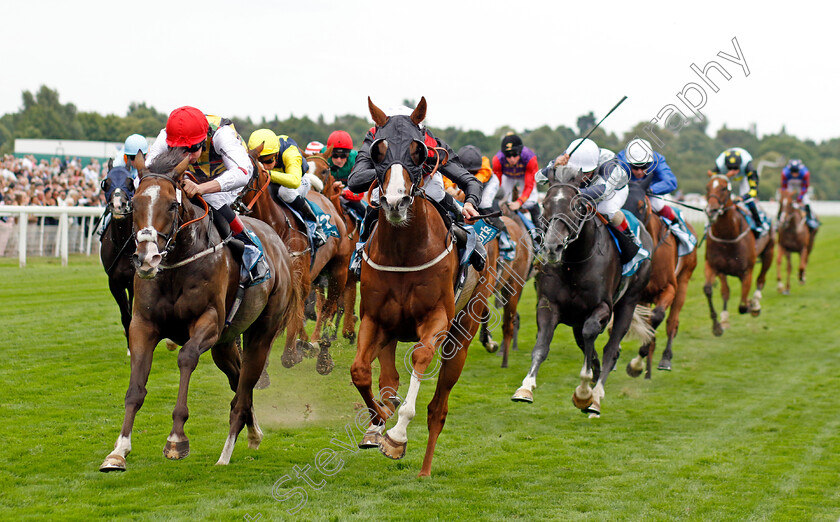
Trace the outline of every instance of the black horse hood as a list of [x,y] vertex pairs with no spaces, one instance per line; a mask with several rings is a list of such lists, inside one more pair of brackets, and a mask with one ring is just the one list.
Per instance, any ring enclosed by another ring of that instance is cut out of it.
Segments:
[[116,189],[121,189],[128,194],[130,198],[133,197],[135,189],[133,180],[130,176],[129,170],[123,167],[113,167],[108,173],[106,179],[110,181],[107,183],[103,182],[103,188],[108,187],[105,192],[106,200],[110,201],[111,198]]
[[[418,184],[423,174],[422,167],[426,157],[427,151],[424,141],[425,134],[418,126],[414,124],[408,116],[391,116],[384,126],[376,129],[373,143],[370,150],[371,157],[374,163],[378,180],[382,183],[387,170],[394,164],[400,164],[407,170],[413,183]],[[384,141],[387,145],[384,156],[380,155],[380,145]],[[415,141],[418,145],[413,155],[411,145]]]

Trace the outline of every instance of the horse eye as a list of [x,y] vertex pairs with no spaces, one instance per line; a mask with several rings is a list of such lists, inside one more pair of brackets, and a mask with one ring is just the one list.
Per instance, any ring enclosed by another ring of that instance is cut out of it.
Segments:
[[179,205],[177,201],[173,201],[170,205],[170,211],[175,211],[178,209]]

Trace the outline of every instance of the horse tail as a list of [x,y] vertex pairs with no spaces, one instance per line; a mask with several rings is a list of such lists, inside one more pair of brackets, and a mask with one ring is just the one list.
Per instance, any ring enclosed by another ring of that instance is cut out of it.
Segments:
[[655,337],[655,331],[651,324],[651,319],[653,312],[649,306],[638,304],[635,308],[630,327],[625,337],[629,339],[637,339],[643,344],[647,344],[653,341]]

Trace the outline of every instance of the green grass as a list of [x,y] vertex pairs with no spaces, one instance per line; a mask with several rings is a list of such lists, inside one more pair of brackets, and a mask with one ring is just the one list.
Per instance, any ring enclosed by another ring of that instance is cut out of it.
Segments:
[[[192,454],[183,461],[167,461],[162,454],[177,390],[177,355],[159,346],[148,385],[149,394],[135,424],[126,474],[103,474],[96,471],[119,434],[129,370],[117,309],[96,258],[72,257],[67,268],[52,260],[30,259],[26,269],[18,269],[16,259],[0,259],[0,413],[0,514],[3,518],[88,519],[93,518],[242,520],[260,514],[263,521],[293,518],[308,520],[671,520],[837,520],[840,515],[840,354],[837,350],[835,297],[840,289],[840,219],[830,219],[819,233],[806,285],[783,297],[775,292],[775,268],[771,269],[760,318],[732,314],[732,329],[714,338],[702,288],[702,264],[694,275],[676,343],[673,373],[655,371],[652,381],[629,378],[623,371],[637,344],[625,341],[618,371],[609,376],[601,419],[589,420],[570,403],[582,360],[567,327],[559,327],[548,359],[541,368],[533,405],[509,401],[527,371],[535,335],[533,286],[529,284],[520,309],[522,313],[521,350],[512,354],[510,369],[499,369],[500,359],[473,343],[464,372],[450,399],[450,416],[439,441],[431,479],[417,479],[426,441],[425,408],[434,390],[430,383],[421,388],[417,416],[409,429],[408,453],[402,461],[390,461],[374,450],[343,451],[330,440],[347,440],[360,399],[348,376],[355,348],[342,341],[333,349],[336,368],[328,377],[317,375],[311,359],[287,371],[275,356],[270,367],[271,388],[256,392],[257,416],[266,435],[260,450],[250,450],[241,436],[228,467],[214,466],[227,435],[230,393],[224,376],[205,354],[191,381],[189,434]],[[341,468],[332,477],[308,470],[317,489],[295,475],[294,467],[314,466],[317,454],[326,448],[337,449]],[[302,490],[307,501],[295,515],[288,514]],[[408,372],[402,370],[404,395]],[[291,479],[272,489],[286,475]]]

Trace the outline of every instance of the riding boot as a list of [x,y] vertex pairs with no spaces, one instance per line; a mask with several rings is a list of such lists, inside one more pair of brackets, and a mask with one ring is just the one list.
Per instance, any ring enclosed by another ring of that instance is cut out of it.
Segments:
[[[493,216],[495,217],[484,218],[484,221],[495,228],[499,231],[499,248],[503,251],[508,251],[513,249],[514,245],[511,240],[509,232],[503,220],[498,216]],[[493,208],[478,208],[479,213],[483,215],[489,214],[493,212]]]
[[364,247],[372,232],[378,219],[379,213],[379,207],[372,204],[366,208],[362,224],[360,230],[360,237],[350,261],[349,271],[355,275],[357,279],[360,278],[362,258],[362,254]]
[[452,195],[447,192],[439,203],[450,215],[451,222],[462,223],[463,221],[463,217],[461,213],[462,208],[462,204],[454,199]]
[[[486,251],[480,240],[476,238],[474,249],[471,254],[469,260],[470,264],[478,271],[480,272],[484,270],[487,256]],[[461,225],[454,224],[450,229],[458,244],[465,246],[467,245],[468,232]]]
[[813,229],[819,227],[819,221],[816,219],[814,217],[811,210],[810,204],[807,204],[804,206],[806,214],[806,221],[809,227]]
[[[238,254],[240,265],[244,267],[248,273],[248,277],[243,277],[241,282],[254,284],[262,281],[269,275],[269,269],[265,257],[257,245],[253,240],[249,231],[245,230],[235,235],[230,242],[231,250]],[[240,250],[237,244],[235,248],[233,243],[238,243],[242,245]]]
[[316,249],[323,245],[327,242],[327,238],[313,210],[303,197],[297,196],[293,201],[288,203],[288,205],[299,213],[304,220],[315,224],[313,232],[313,241]]
[[743,201],[747,207],[750,211],[753,218],[755,222],[756,227],[754,231],[756,237],[760,237],[766,230],[765,226],[763,222],[756,203],[752,198],[749,200]]
[[620,232],[623,240],[621,241],[621,256],[620,260],[623,265],[633,260],[633,259],[639,252],[641,248],[641,242],[628,226],[626,229]]
[[535,251],[539,251],[542,243],[541,211],[539,205],[537,204],[527,210],[530,214],[533,225],[534,223],[534,227],[529,233],[533,242]]

